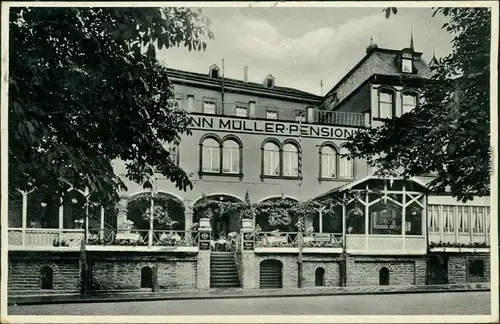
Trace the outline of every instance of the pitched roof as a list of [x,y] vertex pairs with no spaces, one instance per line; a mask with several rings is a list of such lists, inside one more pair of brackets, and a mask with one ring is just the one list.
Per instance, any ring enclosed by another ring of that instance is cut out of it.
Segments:
[[338,102],[343,100],[362,84],[374,75],[391,76],[397,76],[406,79],[429,79],[432,75],[430,69],[426,62],[422,59],[422,53],[418,52],[414,52],[415,57],[414,64],[417,72],[412,74],[401,72],[396,62],[396,57],[402,52],[399,50],[380,48],[376,48],[366,54],[326,95],[325,99],[335,92]]
[[[323,97],[307,92],[289,87],[275,86],[272,88],[263,87],[262,83],[248,82],[243,82],[245,81],[224,77],[224,85],[228,87],[234,87],[256,91],[260,91],[264,93],[296,96],[305,98],[305,99],[321,101]],[[169,76],[183,79],[209,83],[215,86],[219,85],[220,86],[222,82],[221,78],[216,79],[212,78],[207,74],[167,68]]]

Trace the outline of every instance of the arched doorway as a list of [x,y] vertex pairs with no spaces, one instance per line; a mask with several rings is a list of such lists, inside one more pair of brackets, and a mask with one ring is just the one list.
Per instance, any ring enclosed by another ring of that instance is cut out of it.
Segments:
[[325,274],[325,269],[321,267],[320,267],[316,269],[315,274],[315,286],[325,286],[324,276]]
[[379,271],[379,285],[389,285],[389,269],[386,267],[382,267]]
[[214,240],[228,240],[228,234],[232,232],[239,232],[241,228],[241,224],[239,216],[241,211],[231,209],[227,204],[230,203],[242,203],[243,201],[236,197],[224,194],[211,194],[202,198],[195,202],[194,207],[195,212],[194,217],[194,221],[199,222],[200,217],[205,211],[197,209],[197,206],[204,204],[207,200],[210,201],[209,207],[211,211],[212,216],[211,220],[212,234]]
[[270,259],[272,260],[265,260],[260,263],[259,275],[260,283],[260,288],[262,289],[283,288],[282,275],[282,271],[283,265],[281,261]]
[[141,288],[153,288],[153,275],[152,268],[148,266],[145,266],[141,268]]
[[[183,202],[173,195],[161,192],[155,195],[154,202],[153,227],[155,231],[185,231],[185,208]],[[144,193],[130,197],[128,204],[128,211],[127,218],[133,222],[134,229],[139,231],[139,232],[145,239],[150,228],[151,194],[152,193]],[[161,234],[157,233],[154,237],[160,238]]]
[[41,289],[53,289],[53,270],[51,267],[47,266],[43,266],[40,270],[41,280]]

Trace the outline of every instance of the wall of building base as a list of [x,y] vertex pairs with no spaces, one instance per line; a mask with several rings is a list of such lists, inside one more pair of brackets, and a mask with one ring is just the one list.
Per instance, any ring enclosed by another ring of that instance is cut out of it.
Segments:
[[385,267],[389,270],[389,285],[424,285],[426,282],[427,266],[425,257],[385,257],[363,256],[353,256],[351,255],[346,257],[346,274],[347,278],[346,282],[347,286],[355,286],[376,285],[380,285],[380,270]]
[[[9,252],[8,271],[8,293],[13,295],[22,294],[43,294],[66,293],[78,293],[80,290],[80,253],[76,253],[68,254],[40,252]],[[42,289],[41,269],[46,266],[52,269],[53,283],[52,289]]]
[[91,279],[93,291],[122,290],[136,290],[141,289],[141,269],[146,266],[156,271],[157,285],[158,289],[163,290],[174,290],[193,289],[197,288],[197,256],[157,255],[115,255],[113,257],[91,256]]
[[[455,284],[473,282],[490,282],[491,278],[491,269],[490,271],[491,263],[490,256],[486,254],[453,254],[448,256],[448,282],[451,284]],[[477,259],[484,261],[484,277],[474,276],[469,273],[468,268],[470,262]]]

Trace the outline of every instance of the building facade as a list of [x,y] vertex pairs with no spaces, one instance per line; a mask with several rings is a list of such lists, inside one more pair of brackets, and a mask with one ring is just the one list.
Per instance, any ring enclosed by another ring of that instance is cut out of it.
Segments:
[[[115,213],[100,207],[85,207],[86,190],[70,189],[60,204],[52,204],[35,192],[20,192],[9,197],[9,294],[36,294],[152,290],[204,289],[212,287],[285,288],[297,287],[300,253],[304,286],[409,285],[474,282],[488,282],[490,278],[490,197],[476,197],[472,202],[462,203],[445,194],[431,194],[426,186],[432,177],[426,176],[408,180],[376,178],[365,161],[342,158],[346,138],[363,127],[377,127],[383,119],[401,115],[413,109],[419,102],[419,89],[431,77],[431,70],[411,41],[410,47],[400,50],[382,49],[371,43],[365,57],[323,97],[297,90],[278,86],[271,73],[260,83],[248,82],[246,67],[243,80],[223,78],[217,65],[210,66],[207,73],[195,73],[170,69],[169,73],[175,89],[175,106],[190,114],[192,135],[184,136],[179,146],[168,146],[176,161],[190,176],[194,186],[192,190],[179,191],[173,183],[159,175],[154,178],[154,191],[144,190],[140,184],[126,182],[128,188]],[[242,219],[240,211],[222,212],[223,207],[247,201],[264,204],[278,201],[301,202],[325,199],[347,191],[356,195],[334,208],[328,205],[320,206],[304,219],[304,233],[299,233],[293,219],[286,224],[277,224],[271,212],[256,214],[252,219]],[[220,201],[220,206],[208,221],[200,212],[200,205]],[[113,161],[117,174],[125,172],[124,161]],[[152,209],[154,215],[164,215],[162,222],[149,217]]]

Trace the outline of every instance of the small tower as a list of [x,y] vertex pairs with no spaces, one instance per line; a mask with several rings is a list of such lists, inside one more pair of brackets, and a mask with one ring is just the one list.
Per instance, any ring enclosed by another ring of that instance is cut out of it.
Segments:
[[366,54],[370,54],[375,51],[378,47],[378,45],[377,44],[373,42],[373,38],[371,36],[370,40],[370,44],[367,46],[366,50]]

